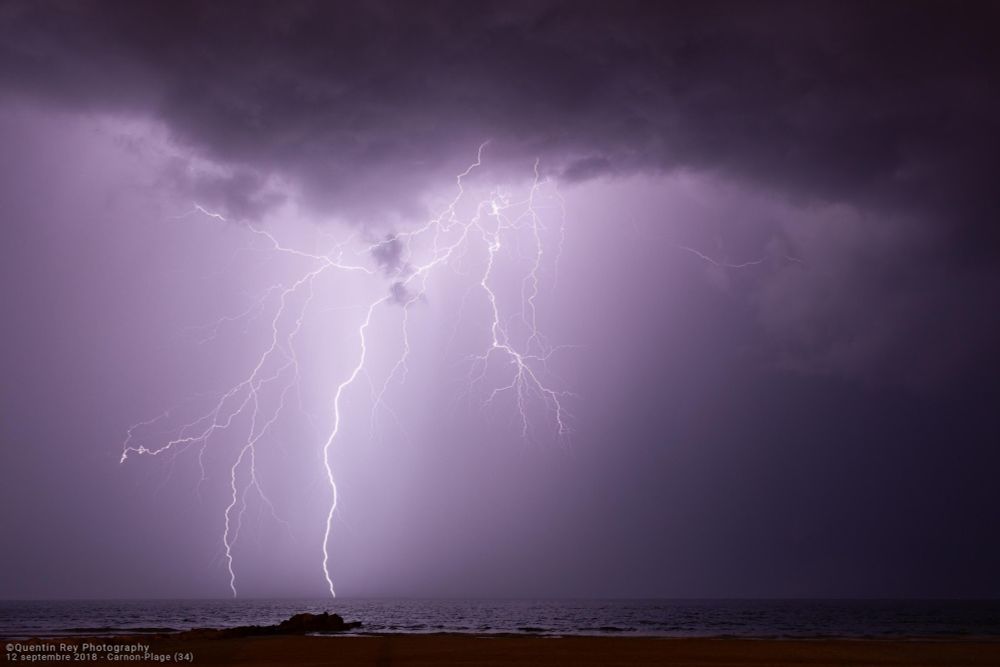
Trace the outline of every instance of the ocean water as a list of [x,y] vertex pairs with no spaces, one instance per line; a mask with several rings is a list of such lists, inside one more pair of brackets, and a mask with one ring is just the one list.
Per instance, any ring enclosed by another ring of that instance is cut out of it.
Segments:
[[439,633],[581,635],[644,635],[682,637],[759,637],[800,638],[823,637],[1000,637],[1000,601],[703,600],[332,600],[236,600],[22,601],[0,601],[0,635],[5,638],[65,635],[179,631],[199,627],[224,627],[275,624],[299,612],[336,612],[349,621],[360,620],[364,625],[356,634],[393,633]]

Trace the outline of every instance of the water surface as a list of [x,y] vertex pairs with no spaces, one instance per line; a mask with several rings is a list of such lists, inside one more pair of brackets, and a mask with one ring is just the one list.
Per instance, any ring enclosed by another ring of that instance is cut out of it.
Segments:
[[230,600],[19,601],[0,601],[0,636],[13,637],[177,631],[194,628],[276,624],[296,613],[330,611],[365,624],[357,634],[388,633],[438,633],[584,635],[644,635],[678,637],[712,637],[716,636],[800,638],[817,637],[1000,637],[1000,601],[690,600],[505,600],[321,599],[293,600],[236,599]]

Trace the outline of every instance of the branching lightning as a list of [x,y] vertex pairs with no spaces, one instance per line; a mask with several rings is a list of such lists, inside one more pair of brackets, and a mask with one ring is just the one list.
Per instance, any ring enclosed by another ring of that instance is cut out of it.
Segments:
[[[558,241],[550,262],[555,276],[565,236],[565,208],[555,186],[540,176],[537,160],[528,196],[519,198],[498,187],[472,206],[472,213],[463,217],[461,209],[468,197],[466,181],[483,164],[484,144],[478,150],[476,161],[455,178],[456,193],[440,214],[412,230],[396,232],[351,252],[347,249],[353,237],[334,245],[328,253],[316,254],[286,246],[270,231],[246,224],[247,232],[264,241],[269,251],[303,260],[307,267],[288,284],[271,285],[256,303],[236,316],[226,316],[209,328],[209,339],[218,335],[221,324],[262,314],[266,300],[277,295],[277,305],[270,320],[270,337],[250,370],[197,418],[172,430],[173,436],[157,441],[154,434],[140,435],[168,422],[170,411],[128,428],[120,459],[123,464],[132,456],[177,455],[196,447],[202,482],[209,480],[203,456],[213,437],[244,421],[248,424],[228,474],[229,502],[223,513],[222,546],[232,595],[238,595],[234,550],[243,522],[249,493],[255,493],[278,522],[279,513],[265,492],[256,456],[299,381],[301,367],[296,341],[313,302],[319,278],[339,272],[358,272],[376,280],[393,279],[386,293],[359,308],[363,314],[354,336],[356,347],[342,353],[353,360],[346,375],[337,381],[331,402],[331,423],[322,442],[323,473],[331,494],[322,539],[322,572],[331,596],[336,595],[330,571],[330,546],[338,494],[331,456],[344,424],[343,397],[363,376],[371,380],[368,368],[373,342],[369,336],[377,310],[397,306],[403,310],[398,333],[402,351],[380,384],[372,383],[372,424],[379,410],[391,410],[385,398],[391,383],[406,381],[411,350],[412,309],[427,298],[430,277],[446,266],[469,279],[467,295],[478,290],[488,306],[484,329],[489,333],[482,352],[471,359],[470,389],[491,380],[491,373],[507,373],[509,378],[487,389],[483,405],[489,405],[502,395],[511,394],[523,438],[531,435],[534,405],[541,407],[552,432],[563,437],[570,431],[566,401],[569,392],[553,387],[548,362],[563,346],[550,346],[539,329],[537,311],[545,263],[547,231],[542,209],[556,210]],[[519,282],[520,306],[512,310],[505,307],[497,289],[499,263],[505,250],[524,266]],[[229,224],[224,216],[196,204],[186,216],[199,215],[216,222]],[[470,275],[462,269],[476,251],[484,255],[480,269]],[[264,390],[277,390],[277,400],[265,401]]]
[[[739,263],[732,263],[716,259],[688,246],[677,246],[679,250],[683,250],[716,267],[727,269],[742,269],[761,265],[770,260],[768,256],[761,257],[755,260],[750,260]],[[781,254],[781,258],[788,262],[803,264],[803,260],[787,254]]]

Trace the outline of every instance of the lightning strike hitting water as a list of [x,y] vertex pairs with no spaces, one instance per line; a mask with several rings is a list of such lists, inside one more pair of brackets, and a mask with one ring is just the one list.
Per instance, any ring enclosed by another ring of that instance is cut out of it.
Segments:
[[[564,346],[550,346],[538,328],[537,304],[541,289],[547,227],[541,212],[554,208],[558,221],[558,242],[551,267],[555,275],[563,243],[565,215],[563,201],[550,182],[540,177],[536,160],[529,195],[519,199],[496,187],[463,218],[460,210],[467,197],[466,179],[481,166],[485,144],[479,147],[476,161],[455,178],[456,194],[440,214],[415,229],[396,233],[351,253],[359,262],[344,261],[351,238],[320,255],[285,246],[269,231],[247,224],[249,233],[264,240],[269,251],[305,261],[310,266],[287,285],[271,285],[257,302],[239,315],[222,318],[209,328],[213,339],[223,323],[243,319],[264,311],[267,300],[277,294],[277,305],[270,323],[270,337],[251,370],[196,419],[173,430],[173,436],[144,445],[139,433],[167,422],[170,411],[128,428],[120,459],[123,464],[132,455],[176,455],[196,446],[201,474],[199,485],[209,479],[204,462],[205,451],[214,436],[244,419],[249,424],[229,472],[229,502],[223,513],[222,546],[232,594],[237,595],[234,547],[240,535],[249,492],[256,493],[276,521],[281,521],[277,509],[265,493],[257,463],[258,448],[286,408],[287,395],[297,388],[301,367],[295,343],[314,298],[319,279],[335,272],[360,273],[378,280],[390,275],[393,280],[386,293],[361,307],[364,314],[355,331],[356,348],[342,352],[354,361],[348,373],[337,382],[331,403],[332,421],[322,445],[323,473],[331,494],[322,539],[322,572],[331,597],[336,595],[330,572],[330,542],[338,495],[331,455],[344,423],[342,399],[361,376],[371,377],[367,366],[372,351],[369,333],[377,310],[395,306],[403,309],[399,333],[402,351],[379,387],[372,386],[372,424],[381,408],[394,414],[384,398],[391,383],[406,380],[411,349],[410,326],[412,308],[427,298],[429,277],[448,265],[460,276],[470,277],[466,297],[478,288],[488,304],[488,339],[482,353],[473,357],[469,388],[487,382],[489,372],[507,372],[510,379],[489,390],[483,404],[488,405],[504,394],[512,394],[523,438],[531,436],[533,404],[541,407],[557,436],[569,434],[569,418],[563,401],[569,394],[550,385],[549,358]],[[527,266],[520,278],[520,303],[516,312],[505,312],[495,283],[503,249]],[[476,250],[485,254],[481,270],[471,275],[460,268]],[[187,215],[201,215],[225,224],[226,218],[197,204]],[[264,390],[278,390],[277,401],[266,401]]]

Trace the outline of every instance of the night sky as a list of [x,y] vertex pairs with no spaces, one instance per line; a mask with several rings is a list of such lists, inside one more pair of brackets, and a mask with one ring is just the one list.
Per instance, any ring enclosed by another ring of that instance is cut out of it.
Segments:
[[[554,597],[1000,597],[1000,351],[1000,12],[996,3],[648,2],[0,2],[0,598],[223,597],[231,594],[222,532],[230,498],[246,506],[231,554],[241,596],[328,595],[321,560],[330,495],[322,449],[333,427],[333,398],[358,361],[358,328],[372,299],[383,299],[370,325],[365,366],[342,394],[340,429],[328,456],[339,493],[328,545],[332,578],[343,596]],[[536,185],[540,227],[512,232],[489,278],[511,345],[552,354],[531,365],[565,408],[566,434],[545,396],[529,392],[521,418],[516,391],[490,392],[509,383],[514,363],[499,352],[484,369],[474,358],[491,345],[490,306],[482,279],[491,236],[475,236],[419,287],[406,282],[429,256],[398,241],[443,212],[476,156],[457,213],[467,222],[483,197],[521,201]],[[175,438],[253,369],[276,329],[300,371],[260,389],[260,415],[276,416],[255,450],[260,494],[240,467],[234,496],[229,470],[254,427],[246,411],[204,443],[120,462],[125,444],[153,449]],[[289,296],[282,315],[279,295],[332,251],[365,271],[330,271]],[[402,349],[404,316],[411,348],[405,376],[391,374]],[[535,264],[538,285],[527,317],[524,274]],[[310,255],[282,253],[268,239]]]

